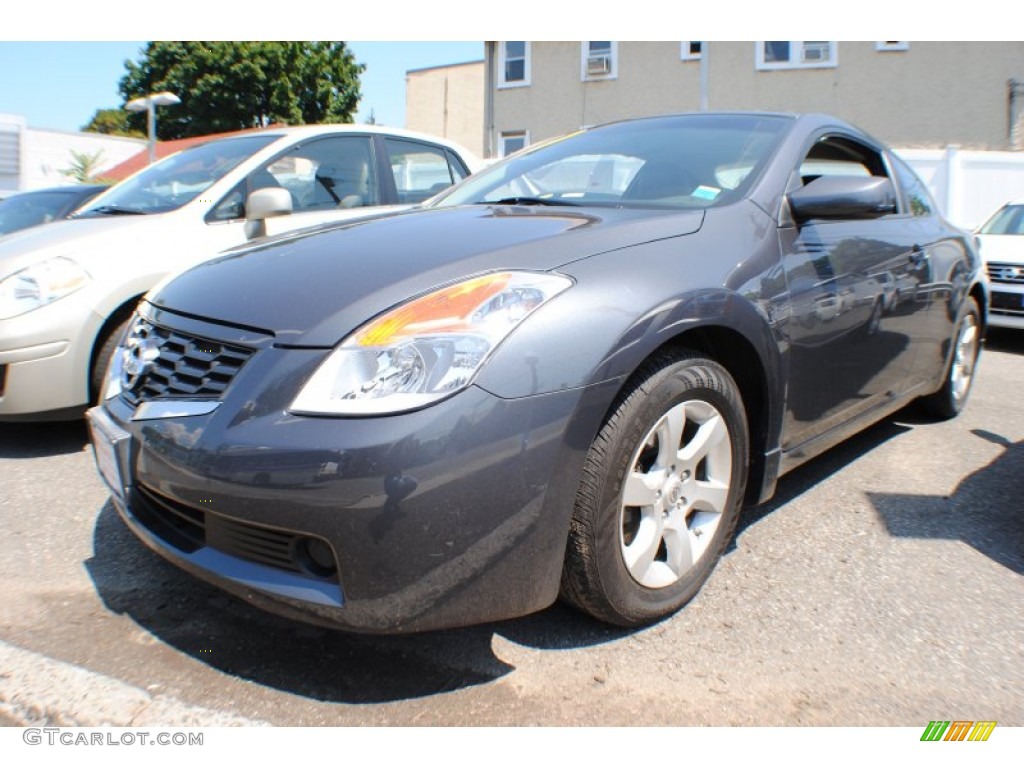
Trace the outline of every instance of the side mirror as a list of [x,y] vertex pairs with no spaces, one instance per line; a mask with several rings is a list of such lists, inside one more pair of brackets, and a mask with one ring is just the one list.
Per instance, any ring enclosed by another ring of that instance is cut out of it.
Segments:
[[291,193],[282,187],[267,187],[256,190],[249,195],[246,202],[246,215],[245,234],[249,240],[262,237],[267,235],[265,220],[267,219],[291,214],[293,209]]
[[896,212],[896,197],[892,182],[886,177],[844,176],[820,176],[788,196],[793,215],[799,221],[814,219],[860,219],[875,218]]

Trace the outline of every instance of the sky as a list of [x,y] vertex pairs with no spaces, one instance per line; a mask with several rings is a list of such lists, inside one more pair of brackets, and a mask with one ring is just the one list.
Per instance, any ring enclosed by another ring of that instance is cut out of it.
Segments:
[[[125,70],[125,59],[137,60],[145,42],[38,42],[0,41],[0,112],[25,116],[29,127],[74,131],[86,124],[97,109],[121,106],[117,85]],[[366,65],[361,81],[362,99],[355,121],[364,122],[372,109],[377,123],[396,127],[405,127],[405,74],[406,70],[483,59],[483,42],[361,42],[347,43],[358,61]]]

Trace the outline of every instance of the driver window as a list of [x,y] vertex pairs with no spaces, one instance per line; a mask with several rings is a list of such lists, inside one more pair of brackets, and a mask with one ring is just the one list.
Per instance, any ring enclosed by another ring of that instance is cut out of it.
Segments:
[[294,212],[314,211],[379,205],[379,195],[369,138],[348,136],[328,138],[300,145],[275,159],[249,176],[249,193],[258,189],[274,186],[286,189],[291,193]]
[[236,185],[207,216],[207,221],[231,221],[245,218],[246,183],[243,181]]

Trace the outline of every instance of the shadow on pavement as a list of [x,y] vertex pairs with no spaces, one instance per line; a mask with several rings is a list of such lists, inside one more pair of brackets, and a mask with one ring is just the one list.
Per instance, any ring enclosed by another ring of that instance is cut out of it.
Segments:
[[995,328],[989,327],[986,332],[985,348],[1003,352],[1019,354],[1024,355],[1024,330],[1019,330],[1003,328]]
[[779,479],[775,495],[763,504],[745,509],[738,524],[736,534],[726,551],[731,552],[735,547],[735,541],[745,530],[773,512],[789,503],[859,458],[911,429],[905,424],[924,423],[918,420],[923,418],[916,404],[911,404],[894,415],[851,437]]
[[104,605],[113,612],[126,615],[161,641],[221,671],[261,685],[315,700],[346,703],[380,703],[449,692],[499,679],[515,669],[494,655],[491,642],[496,633],[514,642],[540,648],[571,648],[611,641],[629,633],[600,624],[560,604],[530,617],[461,629],[402,636],[357,635],[291,621],[260,610],[189,575],[151,552],[127,529],[108,500],[100,512],[94,530],[93,556],[84,563]]
[[100,512],[94,531],[94,555],[84,563],[107,609],[129,617],[161,641],[221,671],[263,685],[316,700],[351,703],[378,703],[431,695],[489,682],[509,673],[513,668],[496,658],[491,649],[492,632],[484,628],[411,636],[381,637],[350,634],[283,619],[257,609],[190,576],[148,550],[123,524],[109,500]]
[[965,478],[949,497],[882,493],[867,493],[892,536],[961,540],[1001,565],[1024,575],[1024,441],[1014,443],[999,435],[975,428],[973,435],[1002,446],[1004,450],[995,460]]
[[84,420],[65,422],[21,423],[0,423],[0,458],[28,459],[81,452],[89,442],[88,432]]

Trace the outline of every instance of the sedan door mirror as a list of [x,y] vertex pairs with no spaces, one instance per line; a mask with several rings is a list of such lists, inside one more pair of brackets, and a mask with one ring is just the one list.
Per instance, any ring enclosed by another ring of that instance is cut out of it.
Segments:
[[246,203],[246,214],[245,235],[250,240],[267,235],[265,219],[292,214],[293,208],[291,193],[282,187],[266,187],[254,191],[248,197]]
[[892,182],[887,177],[867,176],[845,176],[820,176],[789,195],[793,216],[799,221],[814,219],[852,219],[875,218],[896,212],[896,198]]

